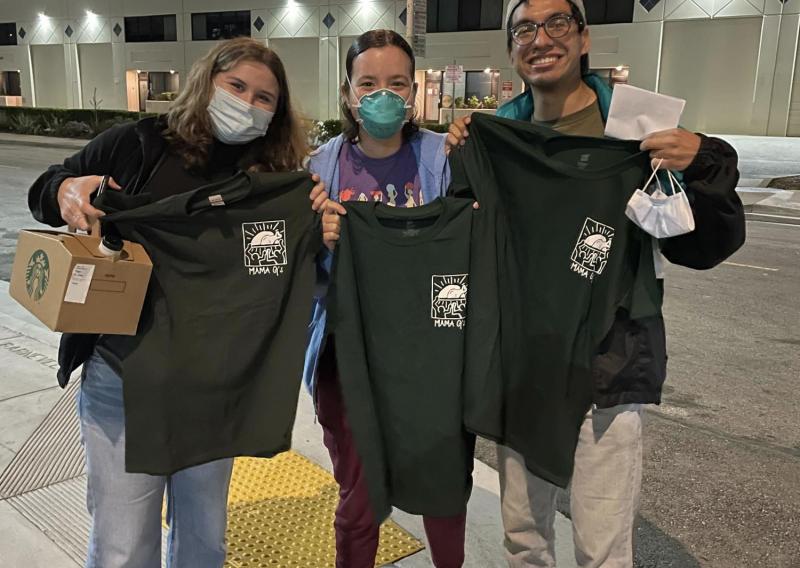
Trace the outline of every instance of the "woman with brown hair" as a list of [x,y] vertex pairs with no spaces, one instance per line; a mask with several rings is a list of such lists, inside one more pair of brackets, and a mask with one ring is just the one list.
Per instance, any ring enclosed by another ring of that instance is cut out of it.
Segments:
[[[136,123],[115,127],[95,138],[83,150],[47,170],[34,184],[29,193],[29,205],[36,220],[55,226],[88,229],[92,220],[104,215],[89,202],[104,176],[111,176],[110,187],[131,194],[148,193],[157,200],[231,177],[237,170],[266,171],[299,171],[307,152],[304,134],[292,109],[284,66],[276,54],[261,43],[245,37],[219,43],[192,67],[186,85],[166,117],[146,118]],[[233,459],[223,459],[182,470],[168,477],[125,472],[125,419],[120,363],[130,351],[130,342],[121,336],[64,335],[59,359],[66,375],[85,362],[78,403],[88,476],[88,506],[92,519],[87,566],[106,568],[124,567],[159,568],[161,561],[161,514],[163,494],[167,491],[169,532],[167,561],[170,568],[208,568],[224,565],[227,494]],[[318,210],[328,197],[319,183],[310,194],[312,208]]]

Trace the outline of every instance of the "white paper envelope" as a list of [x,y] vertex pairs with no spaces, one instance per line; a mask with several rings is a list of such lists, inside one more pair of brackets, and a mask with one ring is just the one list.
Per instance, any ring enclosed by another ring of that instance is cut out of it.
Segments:
[[686,101],[681,99],[653,92],[624,84],[617,84],[614,89],[605,131],[605,135],[614,138],[632,140],[641,140],[653,132],[675,128],[678,126]]

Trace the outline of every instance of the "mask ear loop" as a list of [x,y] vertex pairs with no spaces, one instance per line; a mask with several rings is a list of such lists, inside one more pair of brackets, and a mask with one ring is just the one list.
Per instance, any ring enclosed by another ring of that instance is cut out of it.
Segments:
[[[361,107],[361,100],[358,96],[352,84],[349,74],[345,74],[347,84],[349,88],[348,99],[348,105],[352,107],[359,108]],[[356,99],[355,103],[350,102],[350,96]]]
[[667,170],[668,177],[672,188],[672,195],[675,195],[679,193],[686,193],[682,186],[677,180],[674,176],[670,170]]
[[643,191],[647,192],[647,190],[655,178],[658,189],[661,189],[660,181],[657,176],[657,173],[663,161],[662,158],[654,168],[651,175],[646,182],[643,188]]

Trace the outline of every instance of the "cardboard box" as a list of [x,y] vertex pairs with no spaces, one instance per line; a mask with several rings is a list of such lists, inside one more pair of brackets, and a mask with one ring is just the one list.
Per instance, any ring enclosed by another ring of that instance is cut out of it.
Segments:
[[9,291],[12,297],[53,331],[76,333],[91,333],[135,335],[153,264],[141,245],[125,241],[119,260],[113,260],[99,252],[100,237],[44,230],[24,230],[20,233],[13,265]]

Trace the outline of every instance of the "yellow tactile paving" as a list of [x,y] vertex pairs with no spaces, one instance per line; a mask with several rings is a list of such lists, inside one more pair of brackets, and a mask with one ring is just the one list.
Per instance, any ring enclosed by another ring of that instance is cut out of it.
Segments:
[[[324,568],[333,567],[335,547],[334,543],[333,520],[337,497],[337,486],[332,476],[326,471],[297,453],[287,452],[272,459],[239,458],[235,462],[229,497],[228,540],[228,559],[226,565],[231,568]],[[382,527],[377,566],[392,562],[422,550],[423,544],[392,522],[387,522]]]
[[318,495],[322,486],[336,483],[331,474],[296,452],[288,451],[270,459],[246,458],[235,459],[228,500],[229,508],[234,508],[244,503],[251,503],[277,497],[312,497]]

